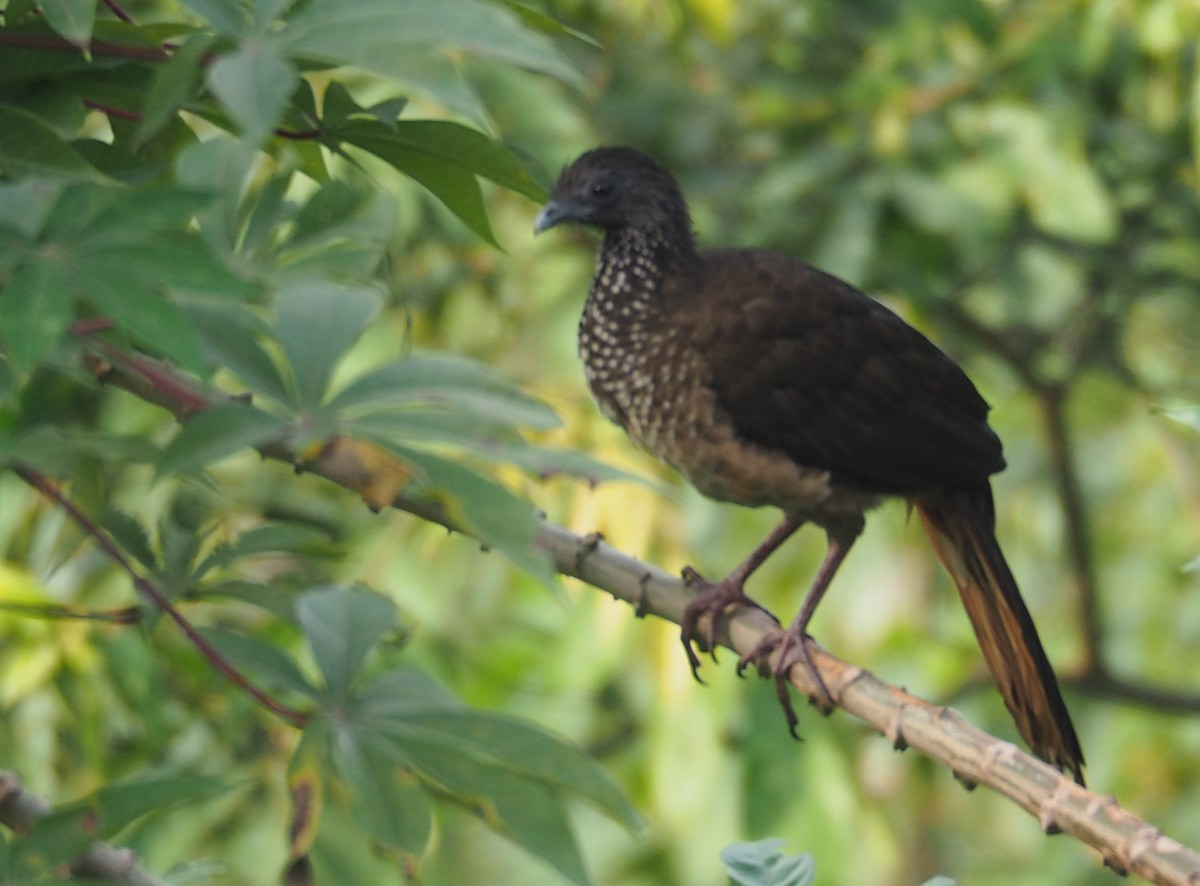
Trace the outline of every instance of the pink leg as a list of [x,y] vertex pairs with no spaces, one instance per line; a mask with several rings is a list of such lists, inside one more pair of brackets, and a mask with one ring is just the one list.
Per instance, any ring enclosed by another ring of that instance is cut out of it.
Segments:
[[802,525],[803,520],[788,515],[752,553],[721,582],[715,584],[707,581],[690,567],[684,570],[684,577],[687,582],[700,588],[700,593],[686,606],[681,623],[681,638],[694,676],[699,680],[700,660],[693,648],[698,632],[700,618],[706,614],[711,618],[706,639],[707,649],[715,658],[717,618],[731,608],[738,606],[762,607],[744,593],[744,583],[761,564]]
[[788,677],[793,666],[800,663],[808,672],[816,685],[821,707],[833,707],[833,699],[813,662],[806,643],[808,624],[861,529],[859,525],[829,531],[827,552],[811,587],[795,617],[786,630],[764,637],[757,646],[738,661],[739,674],[752,662],[764,662],[771,653],[778,649],[778,657],[773,671],[779,699],[784,710],[790,732],[795,736],[798,722],[788,691]]

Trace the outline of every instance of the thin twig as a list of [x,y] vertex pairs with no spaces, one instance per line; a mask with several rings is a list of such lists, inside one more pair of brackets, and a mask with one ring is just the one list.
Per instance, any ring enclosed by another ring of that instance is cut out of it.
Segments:
[[207,640],[199,633],[156,585],[138,573],[118,545],[49,479],[29,466],[18,464],[12,468],[22,480],[62,508],[83,531],[115,562],[129,575],[138,589],[153,601],[155,605],[171,618],[208,661],[262,706],[297,726],[303,726],[309,718],[308,714],[282,704],[255,686]]
[[83,99],[83,106],[100,111],[110,116],[132,121],[139,121],[143,118],[140,113],[115,107],[89,99]]
[[114,0],[103,0],[104,4],[112,11],[117,18],[126,23],[130,24],[134,24],[134,20],[131,15],[127,12]]
[[1082,618],[1084,649],[1084,670],[1095,673],[1108,673],[1103,658],[1102,616],[1084,498],[1072,447],[1066,409],[1066,393],[1063,387],[1046,386],[1037,396],[1042,413],[1049,453],[1065,524],[1067,549],[1076,586],[1075,595]]
[[[88,53],[95,56],[115,57],[148,61],[166,61],[172,56],[165,49],[114,43],[102,40],[92,40],[87,46]],[[0,33],[0,47],[10,47],[54,50],[77,54],[81,52],[81,46],[55,35],[10,33]]]

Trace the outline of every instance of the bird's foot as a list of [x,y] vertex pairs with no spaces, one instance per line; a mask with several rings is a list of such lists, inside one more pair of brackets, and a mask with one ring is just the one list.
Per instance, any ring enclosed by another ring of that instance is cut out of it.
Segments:
[[[829,713],[836,706],[832,696],[813,661],[808,647],[809,635],[789,628],[767,634],[748,652],[738,660],[737,671],[740,677],[749,665],[754,664],[761,675],[774,677],[777,696],[785,715],[789,731],[795,739],[800,737],[795,730],[799,721],[792,703],[789,690],[791,669],[800,664],[808,673],[816,689],[809,699],[824,713]],[[775,666],[770,668],[770,657],[777,652]]]
[[[748,606],[766,611],[762,606],[747,596],[739,583],[726,580],[716,583],[710,582],[688,565],[681,573],[687,586],[697,589],[698,593],[686,606],[681,621],[681,638],[693,675],[697,681],[703,683],[698,673],[701,663],[694,647],[707,652],[716,660],[716,638],[718,619],[735,607]],[[707,615],[708,619],[707,631],[701,637],[700,620]]]

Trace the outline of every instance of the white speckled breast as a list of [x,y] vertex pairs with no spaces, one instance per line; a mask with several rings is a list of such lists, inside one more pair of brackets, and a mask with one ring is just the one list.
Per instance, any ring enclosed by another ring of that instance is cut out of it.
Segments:
[[683,474],[703,495],[752,507],[771,504],[821,520],[822,503],[830,497],[829,475],[825,471],[804,469],[782,455],[739,440],[711,390],[702,352],[687,338],[688,329],[673,323],[669,308],[662,304],[658,286],[660,276],[649,244],[630,235],[619,249],[604,249],[579,325],[579,350],[590,389],[605,414],[626,429],[635,442]]

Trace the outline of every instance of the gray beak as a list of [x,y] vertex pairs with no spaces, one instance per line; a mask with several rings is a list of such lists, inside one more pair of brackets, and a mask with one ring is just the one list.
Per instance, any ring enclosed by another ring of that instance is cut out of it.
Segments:
[[539,234],[565,221],[569,221],[571,216],[568,205],[558,200],[551,200],[542,207],[535,220],[534,227],[534,234]]

